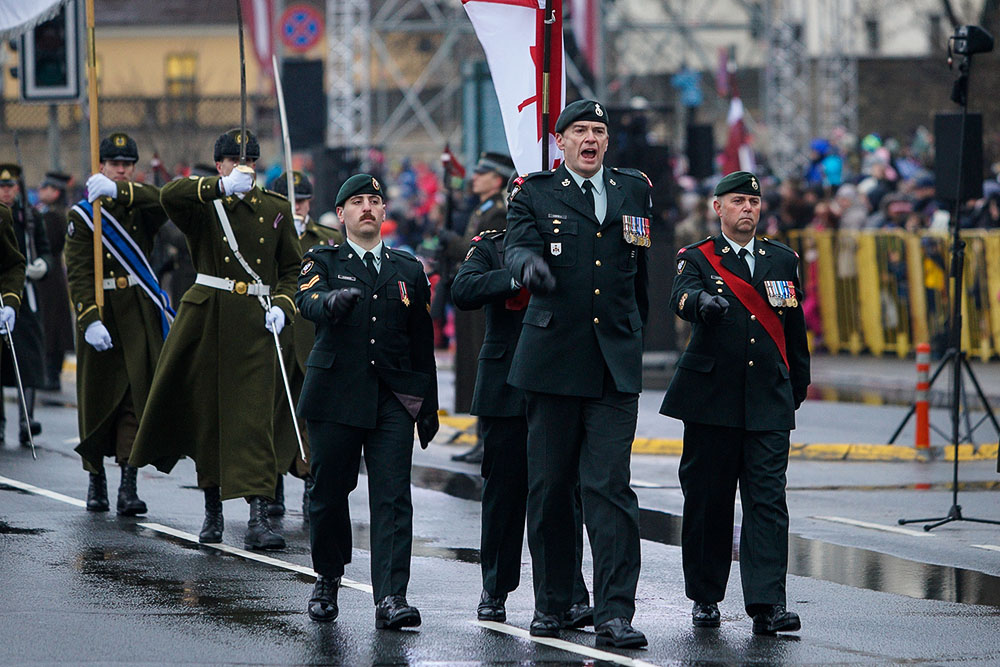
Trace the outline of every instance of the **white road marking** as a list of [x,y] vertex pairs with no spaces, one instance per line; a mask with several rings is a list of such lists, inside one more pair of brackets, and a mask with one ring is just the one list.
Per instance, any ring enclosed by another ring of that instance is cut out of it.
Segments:
[[984,549],[994,551],[1000,552],[1000,546],[994,545],[985,544],[981,545],[970,545],[976,548]]
[[86,508],[86,502],[55,492],[5,477],[0,476],[0,483],[19,489],[82,508]]
[[73,438],[64,439],[61,443],[68,445],[72,445],[79,444],[80,442],[80,438],[78,437],[71,437]]
[[473,620],[469,623],[488,629],[537,643],[596,659],[630,667],[655,667],[652,663],[581,645],[561,639],[531,636],[529,631],[503,623],[488,621]]
[[917,537],[932,537],[935,535],[927,531],[920,531],[894,526],[856,520],[842,517],[830,516],[814,516],[810,518],[866,528]]

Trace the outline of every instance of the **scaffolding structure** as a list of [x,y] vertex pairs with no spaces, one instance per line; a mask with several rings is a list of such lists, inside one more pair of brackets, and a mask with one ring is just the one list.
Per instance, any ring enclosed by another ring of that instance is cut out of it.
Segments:
[[337,0],[326,4],[327,57],[326,62],[327,91],[328,95],[326,145],[332,148],[366,149],[371,145],[372,129],[371,106],[370,40],[371,27],[370,4],[368,0]]
[[818,21],[827,28],[820,32],[820,52],[816,62],[815,75],[817,114],[816,136],[831,137],[839,128],[856,137],[858,130],[858,71],[854,35],[855,3],[851,0],[819,0]]
[[764,8],[768,53],[765,75],[764,115],[768,133],[768,158],[773,172],[781,179],[796,171],[810,137],[810,76],[804,39],[804,16],[794,14],[788,4],[775,0],[769,0]]

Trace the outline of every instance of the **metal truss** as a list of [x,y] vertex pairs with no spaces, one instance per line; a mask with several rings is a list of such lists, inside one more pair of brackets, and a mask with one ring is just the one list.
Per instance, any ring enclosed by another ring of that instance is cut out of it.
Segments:
[[820,33],[820,50],[815,69],[817,135],[827,137],[838,127],[845,129],[855,136],[858,130],[858,74],[856,52],[853,44],[854,34],[855,9],[853,0],[818,0],[818,22],[827,28]]
[[765,85],[764,108],[769,141],[768,157],[772,172],[781,179],[795,172],[805,156],[804,152],[810,138],[810,78],[803,35],[804,26],[801,18],[793,16],[779,1],[771,0],[765,4],[765,23],[768,33],[768,57],[765,69]]
[[332,148],[367,148],[371,142],[372,125],[371,112],[371,21],[369,0],[337,0],[326,3],[327,49],[326,73],[328,97],[326,145]]

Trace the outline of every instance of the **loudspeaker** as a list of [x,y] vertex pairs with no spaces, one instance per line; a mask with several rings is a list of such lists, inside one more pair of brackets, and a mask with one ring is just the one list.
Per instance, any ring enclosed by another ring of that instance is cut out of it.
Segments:
[[689,165],[688,173],[697,180],[712,176],[715,170],[714,165],[715,152],[712,126],[705,124],[693,124],[687,126],[686,137],[686,154]]
[[[360,155],[355,149],[345,148],[321,148],[313,151],[313,175],[314,191],[313,202],[311,206],[311,216],[317,218],[324,212],[335,210],[335,200],[340,187],[349,177],[359,172],[361,165]],[[381,178],[380,174],[374,174],[377,178]]]
[[304,150],[324,143],[327,117],[327,104],[323,81],[323,62],[319,60],[301,60],[285,59],[282,68],[282,84],[289,128],[290,142],[293,150]]
[[[961,174],[961,190],[959,200],[964,201],[981,198],[983,194],[983,160],[982,115],[977,113],[968,113],[966,117],[964,143],[961,137],[962,114],[958,113],[936,114],[934,123],[935,145],[935,189],[937,198],[954,202],[959,185],[958,179]],[[960,146],[962,154],[962,165],[958,164]]]

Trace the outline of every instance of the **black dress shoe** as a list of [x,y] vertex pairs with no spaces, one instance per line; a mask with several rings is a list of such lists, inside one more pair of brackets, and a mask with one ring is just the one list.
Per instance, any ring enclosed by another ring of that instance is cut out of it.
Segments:
[[566,611],[564,616],[563,627],[576,629],[594,625],[593,607],[584,603],[575,603]]
[[768,609],[753,616],[753,633],[761,635],[774,635],[779,632],[789,632],[801,630],[801,622],[799,616],[793,612],[787,611],[784,605],[772,605]]
[[477,611],[478,620],[483,621],[490,621],[504,623],[506,620],[505,602],[508,595],[504,594],[497,596],[493,596],[483,589]]
[[529,628],[529,632],[531,636],[558,638],[562,624],[562,619],[560,615],[552,614],[546,614],[536,610]]
[[312,594],[308,604],[308,615],[312,620],[320,622],[331,622],[337,618],[339,611],[337,600],[338,589],[341,581],[341,577],[326,577],[319,575],[316,580]]
[[632,627],[629,621],[624,618],[615,618],[600,624],[596,628],[596,647],[628,648],[641,648],[647,646],[647,641],[645,635]]
[[399,629],[405,627],[415,627],[421,625],[421,618],[418,610],[408,604],[404,596],[400,595],[389,595],[380,600],[376,607],[375,622],[377,629]]
[[711,628],[716,628],[720,627],[721,618],[719,609],[717,603],[705,603],[695,602],[692,611],[692,623],[694,627]]

